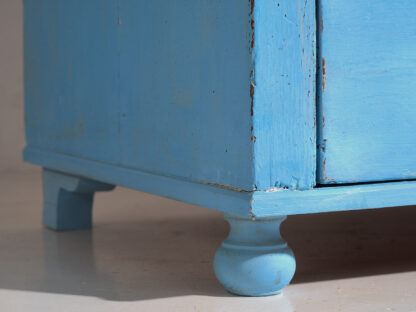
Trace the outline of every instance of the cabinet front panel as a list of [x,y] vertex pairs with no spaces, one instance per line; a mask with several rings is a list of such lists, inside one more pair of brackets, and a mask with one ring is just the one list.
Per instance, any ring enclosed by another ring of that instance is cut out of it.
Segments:
[[318,183],[323,184],[412,179],[416,178],[416,8],[416,0],[391,1],[383,0],[320,0],[319,5],[319,48],[318,59],[320,76],[318,80]]

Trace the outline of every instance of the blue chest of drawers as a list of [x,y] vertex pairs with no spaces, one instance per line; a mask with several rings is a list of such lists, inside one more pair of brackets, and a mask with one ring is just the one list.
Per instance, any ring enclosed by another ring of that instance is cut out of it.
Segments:
[[232,293],[255,296],[279,293],[290,281],[295,271],[295,259],[288,245],[279,235],[279,226],[287,215],[407,205],[416,204],[416,112],[416,2],[412,0],[395,1],[361,0],[253,0],[249,1],[233,0],[24,0],[25,114],[27,146],[24,151],[25,160],[43,167],[44,203],[43,221],[46,226],[59,230],[91,228],[91,212],[94,192],[110,190],[119,185],[222,211],[231,225],[230,234],[215,254],[214,269],[219,281]]

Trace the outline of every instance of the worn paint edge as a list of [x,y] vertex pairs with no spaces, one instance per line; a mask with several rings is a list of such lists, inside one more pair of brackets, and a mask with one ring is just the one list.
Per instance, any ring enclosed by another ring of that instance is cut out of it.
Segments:
[[325,166],[326,160],[325,151],[326,153],[326,140],[323,136],[323,132],[325,125],[325,120],[322,102],[322,97],[327,77],[326,76],[326,67],[325,60],[322,55],[322,37],[324,29],[324,26],[321,0],[316,0],[316,39],[317,43],[316,48],[317,48],[316,53],[317,58],[316,65],[316,136],[317,140],[316,171],[316,184],[318,185],[324,183],[330,183],[331,179],[326,176]]
[[256,36],[255,27],[255,0],[249,0],[249,21],[248,25],[249,43],[249,51],[250,59],[249,68],[250,72],[249,83],[250,107],[250,153],[251,161],[252,185],[252,189],[253,191],[257,190],[256,180],[255,161],[256,163],[255,154],[255,146],[256,138],[254,128],[254,105],[255,99],[254,97],[255,93],[256,81],[255,77],[256,65],[256,53],[255,34]]
[[416,204],[416,181],[401,181],[399,182],[381,183],[356,185],[325,187],[321,187],[303,191],[283,190],[272,192],[254,192],[251,203],[252,209],[252,215],[255,217],[271,217],[277,215],[290,215],[340,211],[368,209],[413,205]]
[[[292,150],[292,156],[298,153],[292,146],[303,146],[309,157],[306,161],[306,169],[300,166],[288,174],[283,168],[287,167],[294,159],[286,158],[279,155],[270,156],[270,150],[264,147],[272,140],[279,140],[278,135],[274,133],[264,136],[264,125],[268,123],[257,117],[258,110],[264,109],[268,104],[258,98],[258,92],[273,98],[274,94],[262,89],[262,75],[264,81],[265,71],[264,65],[261,61],[261,54],[274,53],[278,63],[292,63],[293,59],[284,59],[276,51],[270,50],[267,43],[256,39],[269,28],[278,25],[277,21],[270,24],[264,17],[265,14],[290,23],[285,14],[278,14],[272,11],[265,13],[261,2],[249,0],[251,6],[250,21],[250,42],[249,46],[251,59],[250,67],[251,133],[250,137],[253,165],[253,191],[273,191],[277,188],[287,188],[292,190],[313,188],[316,184],[316,155],[317,151],[316,122],[316,55],[317,51],[316,32],[316,0],[304,2],[303,10],[299,12],[300,25],[296,26],[290,33],[294,36],[298,36],[305,45],[310,44],[309,72],[303,72],[303,77],[311,83],[309,93],[310,97],[311,113],[309,117],[313,118],[313,123],[309,124],[305,121],[303,132],[308,131],[307,135],[299,138],[296,144],[288,145],[284,148]],[[271,164],[273,156],[280,165],[272,168]],[[287,121],[281,118],[272,122],[283,123]],[[273,5],[279,7],[281,3],[277,2]],[[307,142],[301,140],[309,136]],[[299,116],[293,116],[294,122]],[[255,141],[263,141],[262,145]],[[303,181],[299,176],[306,177]],[[304,60],[298,60],[299,65]],[[303,53],[303,46],[299,45]]]

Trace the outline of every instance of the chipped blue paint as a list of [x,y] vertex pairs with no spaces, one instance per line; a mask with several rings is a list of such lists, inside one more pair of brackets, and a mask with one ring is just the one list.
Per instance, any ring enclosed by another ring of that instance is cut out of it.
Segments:
[[400,182],[380,183],[371,184],[324,187],[301,191],[296,191],[282,190],[274,192],[254,192],[251,201],[251,211],[254,216],[259,217],[269,217],[290,214],[289,215],[328,212],[365,209],[389,207],[404,206],[412,205],[416,204],[416,181],[409,182],[404,181]]
[[273,188],[308,189],[316,185],[316,156],[315,100],[316,72],[315,56],[316,42],[315,1],[302,0],[282,1],[266,1],[255,1],[253,17],[254,21],[254,36],[253,63],[254,71],[252,79],[253,89],[253,112],[254,162],[255,184],[258,190],[265,190]]
[[[284,187],[306,189],[315,184],[314,71],[315,27],[313,2],[300,0],[280,3],[273,1],[242,2],[238,0],[227,1],[99,0],[84,1],[44,0],[25,0],[25,65],[26,133],[28,145],[57,152],[201,182],[228,186],[248,191]],[[282,136],[288,124],[293,129]]]
[[[412,82],[403,78],[413,76],[415,45],[409,40],[415,24],[403,4],[414,7],[410,0],[389,5],[387,24],[379,23],[383,6],[376,6],[374,0],[349,2],[322,0],[324,23],[317,35],[315,1],[301,0],[203,0],[199,1],[129,0],[25,0],[25,112],[27,145],[24,151],[24,160],[44,167],[44,224],[55,229],[90,228],[93,193],[119,185],[222,211],[231,226],[231,232],[215,256],[215,271],[218,278],[230,292],[245,295],[266,295],[278,293],[291,281],[295,268],[295,260],[288,246],[278,234],[278,227],[287,215],[416,204],[416,182],[403,182],[325,187],[316,187],[315,183],[326,183],[325,173],[336,182],[414,177],[413,158],[415,131]],[[322,66],[316,76],[316,34],[319,39],[319,64],[326,57],[325,73]],[[388,31],[389,45],[374,40],[381,36],[376,26]],[[366,65],[360,83],[354,83],[350,75],[359,73],[358,67]],[[391,12],[401,12],[402,17],[393,28]],[[390,70],[379,73],[379,61]],[[392,54],[398,53],[401,61],[393,61]],[[364,55],[367,59],[366,64],[356,59]],[[316,95],[320,96],[315,113]],[[359,31],[360,22],[367,27]]]

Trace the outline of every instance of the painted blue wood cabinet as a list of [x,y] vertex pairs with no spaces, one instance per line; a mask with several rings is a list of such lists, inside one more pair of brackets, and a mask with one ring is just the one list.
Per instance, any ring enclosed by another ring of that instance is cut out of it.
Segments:
[[59,231],[92,227],[91,212],[94,192],[111,190],[116,184],[222,211],[230,224],[230,234],[215,254],[214,269],[219,280],[229,291],[237,294],[257,296],[279,293],[290,281],[295,271],[295,260],[291,250],[279,234],[279,226],[288,215],[416,204],[415,162],[414,157],[416,133],[416,21],[413,17],[416,7],[412,1],[324,0],[316,1],[294,0],[174,0],[24,0],[25,117],[27,146],[24,151],[24,160],[43,167],[44,203],[43,223]]
[[319,172],[318,182],[323,184],[338,183],[350,183],[410,179],[416,179],[415,145],[416,131],[416,23],[415,18],[416,2],[412,0],[395,1],[391,2],[375,0],[362,1],[328,0],[321,0],[320,12],[323,30],[320,34],[319,63],[322,67],[323,74],[319,88],[321,100],[319,104],[320,143]]

